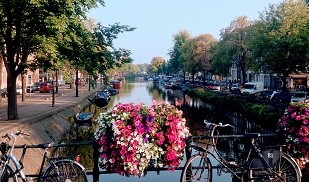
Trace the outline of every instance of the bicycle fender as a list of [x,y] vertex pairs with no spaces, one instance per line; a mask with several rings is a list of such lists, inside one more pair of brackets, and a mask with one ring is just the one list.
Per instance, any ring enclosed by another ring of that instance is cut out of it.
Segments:
[[275,149],[265,149],[261,151],[262,156],[259,156],[259,154],[256,154],[251,161],[249,166],[251,169],[264,168],[266,167],[263,162],[263,158],[264,158],[266,163],[271,167],[273,167],[275,163],[279,160],[283,153],[279,150]]
[[286,153],[282,154],[287,158],[288,158],[294,162],[295,166],[296,167],[298,172],[299,172],[299,173],[302,178],[302,173],[301,169],[294,158],[290,155]]
[[73,160],[69,159],[62,159],[53,163],[55,163],[55,164],[63,162],[74,163],[80,167],[83,171],[85,170],[84,166],[83,166],[79,163]]

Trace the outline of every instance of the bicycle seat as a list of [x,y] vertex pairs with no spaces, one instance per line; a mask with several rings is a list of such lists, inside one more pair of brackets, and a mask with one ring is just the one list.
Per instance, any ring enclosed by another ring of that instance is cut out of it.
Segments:
[[244,138],[251,139],[258,138],[260,135],[260,133],[245,133],[244,136]]

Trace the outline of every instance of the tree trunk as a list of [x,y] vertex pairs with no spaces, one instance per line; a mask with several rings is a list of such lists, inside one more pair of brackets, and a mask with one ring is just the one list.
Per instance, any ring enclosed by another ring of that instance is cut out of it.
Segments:
[[285,79],[289,76],[282,76],[281,78],[283,85],[282,86],[282,90],[283,92],[287,92],[288,91],[287,86],[287,80]]
[[55,93],[58,93],[58,84],[59,86],[58,81],[58,70],[56,70],[56,88]]
[[[1,87],[2,83],[2,79],[3,67],[3,60],[1,54],[0,57],[0,92],[3,88]],[[2,94],[0,94],[0,103],[2,103]]]
[[75,86],[76,92],[76,97],[78,97],[78,83],[79,85],[78,76],[78,70],[76,70],[76,74],[75,78],[76,77],[75,81],[75,85],[76,87]]
[[7,89],[8,103],[7,112],[8,120],[12,120],[19,119],[17,108],[17,103],[16,86],[16,78],[11,76],[10,77],[8,73],[7,82]]
[[25,76],[23,73],[21,77],[22,81],[21,79],[22,83],[22,102],[26,101],[25,100],[25,96],[26,92],[25,94],[26,87],[26,83]]

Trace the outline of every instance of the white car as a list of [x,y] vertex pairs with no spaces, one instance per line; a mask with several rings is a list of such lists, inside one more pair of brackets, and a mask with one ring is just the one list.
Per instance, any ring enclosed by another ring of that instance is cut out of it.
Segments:
[[17,95],[21,95],[22,93],[22,87],[17,87],[16,89],[16,93]]

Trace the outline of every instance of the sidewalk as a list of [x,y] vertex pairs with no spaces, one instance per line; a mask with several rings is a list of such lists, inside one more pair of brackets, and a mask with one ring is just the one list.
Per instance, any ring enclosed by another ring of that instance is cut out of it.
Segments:
[[19,126],[23,124],[32,123],[49,117],[54,114],[64,110],[67,108],[76,106],[83,101],[94,95],[96,91],[92,90],[88,91],[88,88],[83,87],[78,89],[78,97],[76,97],[76,92],[74,87],[73,89],[67,88],[63,89],[59,89],[57,94],[55,94],[55,102],[52,108],[52,95],[49,97],[32,99],[27,98],[25,102],[21,102],[21,98],[18,98],[18,113],[19,119],[15,120],[7,120],[7,104],[5,100],[2,100],[0,111],[0,134]]

